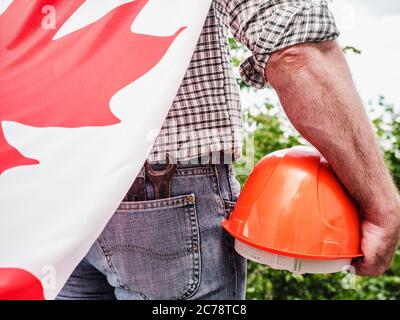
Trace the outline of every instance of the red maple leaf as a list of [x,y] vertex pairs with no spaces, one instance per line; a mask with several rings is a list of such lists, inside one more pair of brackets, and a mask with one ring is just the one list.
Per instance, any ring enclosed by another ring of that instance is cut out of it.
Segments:
[[[86,0],[15,0],[0,17],[0,174],[6,170],[17,166],[37,164],[38,160],[26,158],[15,148],[6,141],[2,128],[2,121],[13,121],[35,127],[56,127],[73,128],[89,126],[105,126],[117,124],[121,121],[111,113],[109,103],[112,96],[120,90],[145,74],[159,62],[178,35],[184,28],[179,29],[174,35],[166,37],[151,36],[132,32],[130,26],[149,0],[138,0],[119,6],[96,22],[56,40],[51,40],[59,29]],[[53,30],[45,30],[41,24],[44,16],[41,12],[44,5],[51,5],[55,7],[57,15],[57,28]]]
[[42,285],[39,279],[29,272],[25,270],[21,269],[13,268],[0,268],[0,300],[44,300],[44,293]]

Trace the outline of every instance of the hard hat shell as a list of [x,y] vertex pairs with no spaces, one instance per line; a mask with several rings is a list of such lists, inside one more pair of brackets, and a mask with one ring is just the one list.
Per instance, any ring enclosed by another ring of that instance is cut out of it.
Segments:
[[294,148],[278,151],[267,156],[258,163],[249,177],[241,193],[234,210],[228,219],[223,221],[223,226],[229,233],[235,237],[239,248],[244,244],[248,245],[252,248],[283,256],[306,259],[329,260],[349,260],[363,255],[360,250],[360,225],[358,209],[321,154],[313,148],[307,147],[294,147]]

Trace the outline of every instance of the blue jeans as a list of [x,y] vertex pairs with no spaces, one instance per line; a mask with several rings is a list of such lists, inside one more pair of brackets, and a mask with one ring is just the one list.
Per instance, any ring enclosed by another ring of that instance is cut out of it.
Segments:
[[231,211],[240,191],[240,186],[236,179],[231,165],[203,165],[179,164],[171,183],[171,198],[154,200],[154,189],[150,182],[146,182],[147,201],[123,202],[103,232],[84,259],[75,270],[59,295],[58,299],[214,299],[244,299],[246,271],[246,260],[237,254],[234,249],[234,240],[221,226],[221,222]]

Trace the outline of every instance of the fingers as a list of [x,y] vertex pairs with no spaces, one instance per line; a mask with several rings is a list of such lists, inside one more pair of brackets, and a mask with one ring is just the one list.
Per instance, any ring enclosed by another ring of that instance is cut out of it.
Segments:
[[354,260],[352,264],[355,268],[357,274],[363,276],[379,276],[385,273],[391,266],[397,247],[398,239],[398,234],[397,227],[389,229],[381,227],[367,220],[362,221],[362,230],[361,249],[364,255],[364,256]]
[[352,265],[355,269],[356,270],[356,274],[362,276],[368,276],[377,277],[382,275],[390,268],[391,264],[391,263],[387,264],[387,265],[380,263],[371,263],[365,262],[365,258],[364,257],[353,260]]

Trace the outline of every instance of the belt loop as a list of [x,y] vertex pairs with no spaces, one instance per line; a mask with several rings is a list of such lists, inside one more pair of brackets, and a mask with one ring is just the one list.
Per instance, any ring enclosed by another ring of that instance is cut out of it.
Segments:
[[[219,195],[222,200],[227,200],[229,199],[229,195],[227,193],[227,189],[225,188],[231,188],[226,186],[227,181],[226,180],[226,166],[223,164],[213,164],[212,166],[216,176],[217,187]],[[229,186],[229,181],[228,184]]]
[[146,173],[145,164],[143,164],[138,175],[137,179],[141,189],[143,190],[139,190],[140,194],[139,198],[142,198],[139,200],[143,201],[145,201],[147,200],[147,196],[146,179]]
[[139,178],[144,178],[145,180],[146,176],[145,170],[145,166],[144,164],[141,168],[137,177],[137,178],[141,177]]
[[143,179],[142,182],[143,180],[143,191],[144,201],[148,200],[147,199],[147,193],[146,176],[146,172],[145,165],[143,165],[140,171],[140,174]]
[[229,176],[233,176],[234,174],[234,169],[233,164],[227,164],[227,168],[228,174]]

